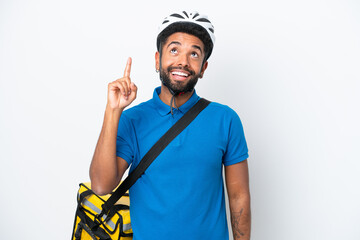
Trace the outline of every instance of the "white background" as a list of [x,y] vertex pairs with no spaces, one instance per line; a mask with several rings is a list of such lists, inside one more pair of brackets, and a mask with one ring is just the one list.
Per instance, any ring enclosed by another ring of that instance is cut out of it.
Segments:
[[216,39],[215,48],[204,77],[196,86],[199,96],[228,105],[237,111],[243,123],[250,152],[249,160],[252,201],[252,240],[344,239],[360,240],[360,175],[359,81],[360,51],[360,2],[355,0],[249,1],[129,1],[92,1],[86,0],[40,1],[0,0],[0,141],[1,239],[70,239],[76,203],[77,183],[89,180],[88,169],[100,130],[106,102],[107,83],[121,76],[128,56],[133,57],[132,78],[139,88],[136,104],[151,98],[154,87],[159,85],[154,62],[156,30],[163,18],[174,9],[196,9],[210,17],[215,27]]

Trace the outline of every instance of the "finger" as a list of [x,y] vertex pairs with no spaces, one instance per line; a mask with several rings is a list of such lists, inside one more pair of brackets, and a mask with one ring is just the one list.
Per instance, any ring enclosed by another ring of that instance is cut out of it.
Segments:
[[124,77],[130,77],[131,68],[132,60],[130,56],[127,61],[126,67],[124,73]]
[[127,96],[128,96],[129,92],[129,88],[127,82],[124,81],[119,83],[122,85],[122,92],[121,90],[122,95]]
[[124,88],[120,82],[119,81],[115,81],[109,84],[109,90],[112,91],[120,92],[122,94],[124,92]]
[[124,77],[120,79],[119,80],[119,81],[124,82],[126,82],[129,86],[131,83],[130,77]]
[[128,77],[124,77],[119,79],[118,79],[113,82],[113,84],[115,84],[117,86],[121,85],[126,91],[125,93],[121,92],[124,94],[129,92],[130,90],[130,86],[131,82],[129,78]]

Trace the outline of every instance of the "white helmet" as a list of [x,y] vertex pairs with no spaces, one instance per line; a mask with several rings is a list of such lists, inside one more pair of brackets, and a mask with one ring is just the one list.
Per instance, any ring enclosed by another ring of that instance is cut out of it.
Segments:
[[[182,32],[180,31],[187,32],[188,30],[187,25],[185,24],[181,27],[182,23],[188,23],[193,24],[202,28],[200,29],[206,30],[208,36],[211,42],[208,47],[209,51],[207,58],[209,57],[212,51],[213,46],[215,42],[214,27],[206,15],[202,15],[195,11],[191,12],[183,11],[182,12],[178,12],[171,14],[164,19],[158,30],[157,45],[158,51],[160,46],[160,37],[167,32],[163,30],[169,30],[166,37],[175,32]],[[206,40],[204,41],[204,37],[198,36],[206,45]],[[171,30],[174,26],[174,31]],[[167,28],[172,27],[169,29]]]

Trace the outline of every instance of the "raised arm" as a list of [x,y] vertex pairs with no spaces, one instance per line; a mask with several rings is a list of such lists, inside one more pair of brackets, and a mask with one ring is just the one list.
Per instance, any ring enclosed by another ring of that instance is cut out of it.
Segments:
[[108,98],[104,116],[103,124],[90,167],[90,175],[92,190],[97,194],[102,195],[110,193],[119,183],[124,173],[128,166],[127,162],[123,159],[116,156],[116,142],[118,126],[121,115],[124,109],[136,99],[137,88],[134,83],[131,82],[130,75],[132,61],[130,57],[127,62],[123,77],[115,81],[108,84]]
[[251,220],[250,201],[249,180],[247,159],[239,163],[225,167],[225,176],[227,189],[228,193],[230,210],[231,214],[231,222],[234,240],[250,240]]

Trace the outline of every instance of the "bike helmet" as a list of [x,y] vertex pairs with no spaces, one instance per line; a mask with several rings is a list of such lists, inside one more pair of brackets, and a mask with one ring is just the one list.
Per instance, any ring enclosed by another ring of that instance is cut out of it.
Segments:
[[197,37],[204,43],[205,57],[205,61],[209,58],[212,52],[213,46],[215,41],[214,28],[207,16],[202,15],[195,11],[191,12],[185,11],[180,12],[176,12],[171,14],[164,19],[158,30],[157,45],[157,50],[161,53],[162,44],[166,42],[167,38],[172,34],[178,32],[182,32],[187,33],[193,35]]

